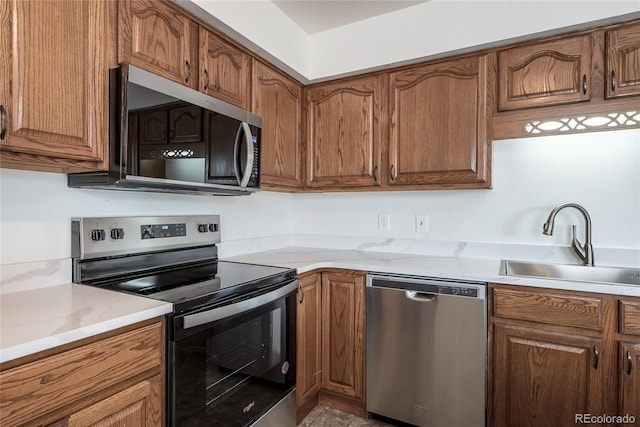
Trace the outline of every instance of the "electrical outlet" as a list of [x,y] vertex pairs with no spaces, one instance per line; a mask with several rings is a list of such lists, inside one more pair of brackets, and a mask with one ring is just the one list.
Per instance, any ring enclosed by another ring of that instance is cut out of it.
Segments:
[[390,229],[390,214],[386,213],[380,213],[378,217],[378,230],[381,231],[389,231]]
[[428,215],[426,214],[416,214],[415,217],[415,231],[419,233],[427,233],[428,231]]

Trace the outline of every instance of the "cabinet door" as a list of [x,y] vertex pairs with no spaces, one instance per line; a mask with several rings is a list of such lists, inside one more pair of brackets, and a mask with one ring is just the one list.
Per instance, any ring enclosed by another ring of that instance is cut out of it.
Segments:
[[412,68],[404,71],[390,73],[391,128],[390,132],[389,165],[390,185],[422,185],[429,184],[450,185],[488,182],[489,138],[487,124],[490,116],[488,104],[488,69],[494,56],[479,56]]
[[167,133],[168,129],[167,114],[167,110],[163,109],[161,110],[157,110],[142,112],[139,115],[140,136],[139,141],[140,144],[163,144],[167,143]]
[[[82,168],[99,169],[106,156],[107,140],[108,79],[107,50],[108,1],[48,1],[12,0],[0,2],[0,71],[4,77],[0,81],[0,101],[6,122],[0,144],[5,160],[20,160],[20,153],[28,153],[21,159],[28,163],[45,161],[44,155],[51,159],[47,163],[64,167],[78,166]],[[15,152],[15,157],[9,158],[8,152]]]
[[120,6],[119,13],[119,61],[132,64],[176,82],[197,89],[197,65],[193,61],[197,61],[197,25],[186,16],[167,3],[149,0],[124,0]]
[[66,425],[70,427],[83,427],[87,426],[100,427],[130,426],[141,427],[149,427],[163,425],[163,403],[160,397],[162,393],[160,375],[147,380],[143,381],[70,416]]
[[249,55],[219,37],[215,34],[201,27],[200,32],[200,90],[210,95],[245,109],[249,109],[249,94],[251,73],[250,69],[251,63]]
[[263,123],[261,145],[261,183],[269,187],[302,188],[302,146],[301,137],[302,117],[302,89],[301,85],[283,74],[260,62],[254,60],[253,70],[252,111],[263,118]]
[[606,94],[608,98],[640,94],[640,23],[635,23],[613,30],[607,31],[606,37],[607,49],[607,71]]
[[561,427],[575,424],[576,414],[594,414],[611,413],[611,408],[603,408],[600,400],[605,393],[612,393],[605,388],[607,374],[606,363],[612,363],[610,355],[605,362],[602,339],[547,331],[535,328],[513,326],[497,323],[494,325],[493,358],[493,386],[490,400],[494,406],[494,420],[489,420],[489,424],[496,427],[505,426],[556,426]]
[[592,81],[591,74],[591,36],[586,35],[508,49],[498,53],[498,110],[503,111],[534,107],[586,101],[590,99]]
[[169,143],[180,143],[199,142],[203,141],[202,124],[202,108],[195,106],[186,106],[182,107],[177,107],[169,109]]
[[360,273],[336,272],[322,273],[322,388],[341,395],[363,400],[364,396],[365,342],[365,276]]
[[307,136],[308,152],[306,184],[310,187],[339,188],[380,185],[380,164],[382,133],[383,77],[374,75],[340,82],[317,85],[308,90],[306,102],[307,114]]
[[621,415],[629,414],[636,417],[636,419],[640,418],[640,374],[638,370],[640,366],[640,343],[636,342],[622,342],[620,345],[620,378],[619,382],[620,386],[619,400],[620,410],[617,412]]
[[300,279],[300,287],[299,302],[297,314],[297,369],[296,386],[297,408],[311,409],[317,402],[317,396],[321,383],[321,326],[322,322],[321,297],[321,274],[317,273]]

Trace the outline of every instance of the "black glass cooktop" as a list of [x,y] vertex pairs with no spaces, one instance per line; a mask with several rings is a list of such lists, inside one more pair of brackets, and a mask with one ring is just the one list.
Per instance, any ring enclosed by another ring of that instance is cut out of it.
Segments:
[[209,300],[223,298],[227,296],[250,292],[256,289],[282,282],[294,277],[295,270],[287,268],[222,261],[212,261],[194,265],[184,266],[128,277],[103,284],[102,288],[128,292],[176,304],[195,301],[204,299]]

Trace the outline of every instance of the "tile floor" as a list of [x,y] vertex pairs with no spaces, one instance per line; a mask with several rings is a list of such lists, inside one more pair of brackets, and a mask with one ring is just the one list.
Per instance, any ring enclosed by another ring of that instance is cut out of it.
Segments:
[[318,405],[302,420],[298,427],[390,427],[393,425],[377,420],[363,418],[343,412],[339,410],[319,405]]

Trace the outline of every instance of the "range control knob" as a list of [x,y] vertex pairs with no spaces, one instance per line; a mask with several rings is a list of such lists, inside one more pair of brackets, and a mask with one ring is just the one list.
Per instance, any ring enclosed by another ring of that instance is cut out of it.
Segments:
[[218,230],[218,224],[208,224],[208,228],[210,232],[217,232]]
[[90,235],[91,240],[94,241],[100,241],[105,240],[106,236],[106,233],[104,229],[93,229],[95,230],[91,230]]
[[198,227],[198,231],[202,233],[210,231],[209,230],[208,224],[199,224]]
[[113,228],[112,230],[111,228],[110,235],[111,239],[116,240],[120,240],[124,238],[124,230],[121,228]]

